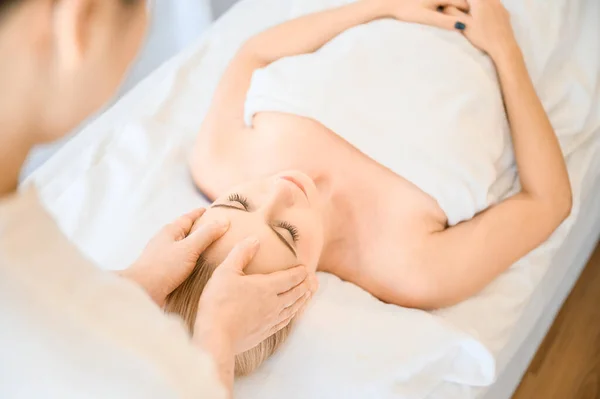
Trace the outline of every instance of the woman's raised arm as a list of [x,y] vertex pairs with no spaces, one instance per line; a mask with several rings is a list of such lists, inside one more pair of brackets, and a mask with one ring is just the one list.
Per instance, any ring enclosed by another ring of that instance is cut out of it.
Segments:
[[416,306],[437,308],[453,304],[474,294],[511,266],[515,262],[546,240],[570,213],[572,204],[571,187],[565,163],[557,138],[529,76],[523,57],[514,37],[507,12],[498,0],[471,0],[471,15],[465,15],[457,10],[445,10],[449,14],[466,18],[465,36],[477,47],[489,54],[496,66],[508,115],[521,188],[520,192],[467,221],[433,235],[420,265],[425,271],[419,294],[415,296]]

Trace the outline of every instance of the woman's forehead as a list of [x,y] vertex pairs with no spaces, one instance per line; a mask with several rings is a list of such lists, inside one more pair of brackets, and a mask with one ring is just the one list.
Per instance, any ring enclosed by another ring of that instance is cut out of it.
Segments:
[[228,231],[219,239],[214,242],[203,254],[204,258],[211,264],[221,264],[237,244],[250,237],[257,237],[260,242],[259,250],[247,267],[246,272],[250,274],[263,274],[286,269],[297,265],[298,261],[295,257],[279,240],[270,228],[258,218],[244,217],[249,215],[234,210],[230,211],[215,210],[208,210],[203,217],[197,222],[193,229],[197,229],[201,225],[217,220],[227,219],[231,223]]

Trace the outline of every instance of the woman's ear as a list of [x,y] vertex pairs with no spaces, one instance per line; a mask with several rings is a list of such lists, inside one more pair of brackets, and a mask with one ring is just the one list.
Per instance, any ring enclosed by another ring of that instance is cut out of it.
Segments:
[[90,34],[92,30],[91,24],[100,0],[55,0],[53,6],[53,27],[56,57],[60,68],[70,71],[76,70],[82,63],[90,49],[91,45]]

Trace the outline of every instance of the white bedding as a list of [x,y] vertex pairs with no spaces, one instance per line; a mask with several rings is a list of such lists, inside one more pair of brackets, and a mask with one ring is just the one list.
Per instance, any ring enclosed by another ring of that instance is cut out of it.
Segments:
[[[518,273],[509,272],[498,279],[503,284],[495,289],[495,282],[475,299],[445,311],[441,316],[454,323],[479,334],[480,341],[485,342],[494,354],[498,379],[492,387],[474,388],[444,383],[427,399],[463,398],[506,399],[510,398],[553,320],[594,248],[600,231],[600,205],[597,200],[600,190],[600,139],[596,138],[595,143],[578,151],[569,159],[569,169],[580,171],[573,180],[581,184],[579,203],[577,214],[572,216],[570,222],[572,229],[559,239],[553,238],[555,244],[548,243],[548,255],[535,259],[533,254],[519,262],[514,268],[521,267]],[[486,327],[484,323],[494,323]]]
[[509,338],[497,357],[497,378],[493,385],[478,392],[477,398],[488,399],[506,399],[512,396],[529,364],[543,340],[554,319],[588,261],[600,238],[600,207],[597,202],[600,197],[600,144],[583,151],[596,151],[585,178],[585,185],[579,215],[572,229],[554,256],[547,270],[523,308],[516,323],[518,327],[511,330]]
[[[519,2],[512,11],[524,17],[518,20],[539,24],[539,30],[517,25],[525,52],[531,54],[528,64],[538,85],[548,92],[546,106],[552,110],[565,152],[570,153],[569,168],[575,195],[575,208],[572,216],[547,243],[522,260],[478,295],[455,307],[431,314],[382,304],[363,291],[332,276],[320,275],[322,287],[306,317],[281,351],[257,373],[238,383],[237,392],[241,398],[327,398],[338,397],[423,398],[443,392],[442,398],[471,397],[471,386],[491,384],[494,373],[494,358],[501,352],[534,288],[546,272],[553,254],[560,245],[577,215],[585,184],[583,179],[590,164],[590,152],[574,151],[581,142],[597,145],[600,115],[588,112],[598,106],[598,57],[580,58],[589,45],[598,46],[599,34],[582,41],[575,30],[598,30],[583,18],[599,8],[591,0],[576,3],[555,2],[553,8],[536,1]],[[66,146],[32,177],[40,189],[40,196],[65,232],[91,259],[107,270],[124,268],[136,257],[155,230],[183,212],[203,203],[190,181],[185,163],[190,143],[197,131],[220,73],[238,44],[247,36],[272,24],[306,11],[300,0],[246,0],[234,8],[201,42],[160,69]],[[558,60],[564,68],[556,69],[550,59]],[[587,3],[587,14],[579,12],[582,3]]]

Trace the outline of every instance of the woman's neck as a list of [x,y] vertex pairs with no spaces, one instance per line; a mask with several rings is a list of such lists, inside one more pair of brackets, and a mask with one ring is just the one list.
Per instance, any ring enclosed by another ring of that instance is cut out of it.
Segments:
[[335,273],[336,268],[347,261],[347,258],[353,256],[352,251],[354,238],[352,234],[355,215],[351,201],[349,201],[348,193],[344,188],[342,181],[333,181],[329,178],[315,179],[316,185],[320,192],[324,202],[323,215],[324,237],[324,245],[317,270]]

